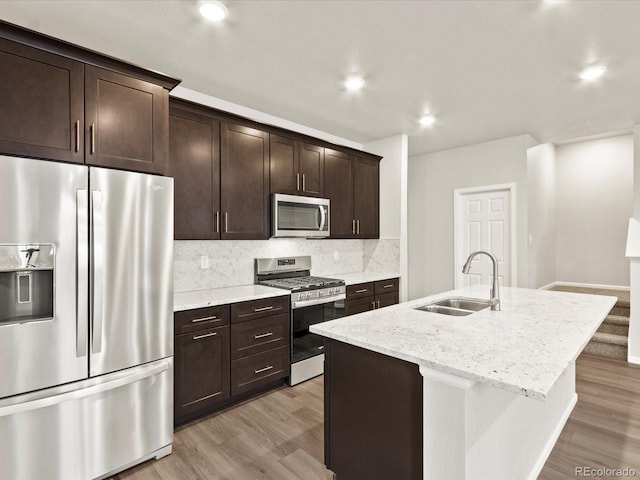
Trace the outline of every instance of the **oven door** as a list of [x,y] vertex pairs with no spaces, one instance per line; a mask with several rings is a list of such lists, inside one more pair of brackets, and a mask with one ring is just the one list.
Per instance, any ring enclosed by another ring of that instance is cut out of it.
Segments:
[[309,327],[315,324],[343,317],[344,315],[344,298],[340,298],[335,300],[330,300],[325,303],[317,305],[306,306],[292,309],[291,345],[292,345],[291,363],[294,364],[310,358],[324,353],[324,337],[309,332]]

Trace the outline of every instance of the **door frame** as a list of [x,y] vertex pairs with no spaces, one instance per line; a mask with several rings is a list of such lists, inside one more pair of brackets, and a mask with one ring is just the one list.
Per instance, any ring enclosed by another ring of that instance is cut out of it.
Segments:
[[461,210],[463,206],[463,197],[470,194],[487,193],[494,191],[503,190],[509,191],[510,225],[511,287],[517,287],[516,266],[516,256],[517,250],[516,237],[517,233],[516,226],[516,183],[505,183],[507,184],[488,185],[475,187],[454,189],[453,195],[454,197],[454,263],[453,267],[454,273],[454,288],[461,288],[458,272],[456,266],[462,262],[464,254],[461,240],[458,236],[462,230],[461,222],[464,217]]

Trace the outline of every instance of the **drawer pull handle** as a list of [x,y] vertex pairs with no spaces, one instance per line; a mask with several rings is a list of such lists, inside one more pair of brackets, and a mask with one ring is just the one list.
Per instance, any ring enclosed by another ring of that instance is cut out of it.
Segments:
[[320,346],[319,347],[318,345],[317,350],[324,350],[324,345]]
[[254,339],[258,339],[268,337],[273,335],[273,332],[267,332],[267,333],[256,335],[254,335]]
[[393,284],[387,284],[389,285],[384,285],[383,288],[391,288],[395,285]]
[[364,289],[360,289],[355,291],[355,293],[364,293],[368,291],[368,289],[366,288]]
[[258,374],[272,369],[275,367],[273,365],[269,365],[271,366],[266,367],[256,370],[254,370],[254,374]]
[[192,323],[196,323],[204,321],[213,320],[217,319],[218,317],[214,315],[214,316],[198,318],[194,319],[191,320]]
[[217,332],[213,332],[211,333],[195,336],[194,335],[193,340],[195,340],[209,337],[216,336],[217,334]]
[[271,310],[275,307],[272,306],[268,306],[266,307],[256,308],[255,307],[254,312],[259,312]]

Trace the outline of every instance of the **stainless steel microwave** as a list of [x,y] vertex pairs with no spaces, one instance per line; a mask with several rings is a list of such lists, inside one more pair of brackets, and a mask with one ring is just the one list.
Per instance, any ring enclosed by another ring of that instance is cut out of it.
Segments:
[[330,233],[329,223],[330,219],[330,199],[280,194],[272,194],[272,237],[328,237]]

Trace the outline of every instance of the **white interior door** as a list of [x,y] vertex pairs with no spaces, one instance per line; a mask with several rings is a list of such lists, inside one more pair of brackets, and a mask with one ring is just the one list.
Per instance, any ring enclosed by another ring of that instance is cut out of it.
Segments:
[[479,255],[474,258],[469,274],[462,274],[462,267],[470,253],[479,250],[485,250],[493,254],[498,260],[498,277],[500,285],[512,286],[511,231],[511,191],[508,187],[504,189],[466,192],[459,193],[457,199],[456,252],[456,288],[476,284],[491,285],[493,280],[492,261],[485,255]]

